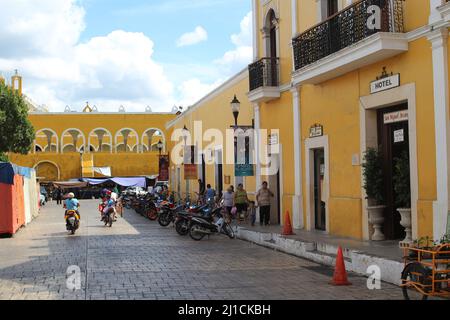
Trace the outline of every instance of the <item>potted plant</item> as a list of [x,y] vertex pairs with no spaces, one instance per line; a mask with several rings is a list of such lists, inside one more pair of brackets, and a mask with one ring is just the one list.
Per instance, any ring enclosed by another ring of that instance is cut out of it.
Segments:
[[401,216],[401,225],[405,228],[406,236],[403,242],[410,243],[412,240],[411,205],[411,197],[410,174],[410,170],[409,155],[407,151],[404,151],[399,158],[394,159],[395,166],[394,167],[394,173],[393,177],[395,197],[395,202],[397,209]]
[[[450,250],[450,234],[445,234],[441,239],[439,243],[439,247],[438,252],[449,252]],[[450,253],[441,253],[443,254],[438,254],[437,258],[438,257],[440,259],[450,259]]]
[[369,148],[365,153],[364,158],[364,162],[362,166],[363,170],[364,184],[364,188],[367,196],[368,204],[367,211],[368,209],[369,223],[373,224],[374,232],[371,239],[374,241],[382,241],[386,239],[382,231],[384,221],[385,221],[384,215],[385,207],[384,177],[383,166],[383,158],[381,152],[374,148]]

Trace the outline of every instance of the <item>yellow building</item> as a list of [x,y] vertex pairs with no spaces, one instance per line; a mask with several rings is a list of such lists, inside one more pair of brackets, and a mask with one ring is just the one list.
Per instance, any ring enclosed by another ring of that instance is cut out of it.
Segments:
[[[450,2],[442,0],[271,0],[263,1],[253,0],[254,63],[224,84],[167,125],[167,131],[185,128],[192,134],[197,132],[195,123],[200,120],[204,131],[209,128],[220,129],[223,133],[234,124],[230,103],[235,94],[241,102],[239,124],[248,125],[254,121],[255,129],[268,129],[267,135],[258,132],[257,141],[279,143],[279,153],[271,158],[280,163],[278,173],[264,177],[264,166],[257,161],[255,177],[235,178],[232,164],[203,164],[199,162],[199,176],[219,190],[242,181],[250,194],[254,193],[263,180],[267,180],[276,195],[272,209],[272,222],[284,223],[283,214],[291,212],[294,227],[360,239],[372,239],[374,228],[380,226],[386,240],[403,240],[405,233],[395,206],[392,177],[394,159],[404,151],[409,155],[411,200],[411,232],[414,239],[424,236],[439,238],[445,233],[449,210],[450,152],[448,36]],[[366,149],[378,146],[383,150],[386,181],[387,207],[382,214],[383,223],[375,223],[369,216],[361,166]],[[190,140],[204,156],[225,160],[227,146],[225,141],[215,141],[210,148],[207,135]],[[199,186],[185,181],[182,163],[172,163],[172,187],[181,192],[195,192]],[[256,161],[262,154],[257,152]]]
[[33,150],[29,155],[9,155],[10,160],[18,165],[36,168],[37,174],[44,182],[63,181],[85,177],[102,177],[110,175],[114,177],[147,176],[157,176],[159,172],[159,149],[162,145],[161,154],[167,154],[167,139],[168,133],[164,125],[176,116],[176,111],[172,113],[154,113],[148,108],[144,113],[127,112],[122,106],[117,113],[109,113],[99,112],[96,106],[90,107],[88,103],[82,112],[73,112],[68,107],[64,113],[58,113],[31,111],[29,117],[36,131],[36,139],[34,143]]

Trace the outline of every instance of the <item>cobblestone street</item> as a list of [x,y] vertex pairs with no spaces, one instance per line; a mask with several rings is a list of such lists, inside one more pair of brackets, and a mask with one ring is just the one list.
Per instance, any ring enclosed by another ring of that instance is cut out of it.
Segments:
[[[81,228],[75,236],[69,236],[65,231],[62,208],[50,203],[41,212],[41,216],[11,239],[0,239],[0,299],[143,299],[147,300],[189,299],[202,300],[215,299],[235,300],[248,299],[254,300],[275,299],[315,300],[326,299],[402,299],[401,289],[383,282],[382,290],[371,291],[366,288],[366,278],[350,275],[351,287],[334,287],[329,285],[333,270],[308,261],[280,253],[239,240],[231,240],[223,236],[215,236],[197,243],[188,237],[180,237],[172,227],[162,229],[157,222],[151,222],[132,211],[126,211],[123,219],[119,219],[112,229],[104,227],[99,218],[96,201],[84,201],[81,208],[82,220]],[[66,287],[67,268],[74,265],[81,269],[82,289],[74,292]]]

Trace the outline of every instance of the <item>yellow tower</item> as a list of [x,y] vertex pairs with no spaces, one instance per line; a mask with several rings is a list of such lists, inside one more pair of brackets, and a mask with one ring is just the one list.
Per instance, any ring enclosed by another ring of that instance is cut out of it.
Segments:
[[17,90],[19,93],[19,95],[22,95],[22,77],[19,75],[17,70],[15,70],[15,74],[13,75],[11,79],[12,81],[12,86],[13,90]]
[[92,113],[93,111],[93,110],[89,105],[88,101],[86,105],[87,106],[83,109],[83,113]]

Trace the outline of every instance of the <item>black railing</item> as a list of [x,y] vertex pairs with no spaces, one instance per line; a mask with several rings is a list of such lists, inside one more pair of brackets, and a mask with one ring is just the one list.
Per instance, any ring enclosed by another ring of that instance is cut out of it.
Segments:
[[258,61],[249,66],[250,91],[263,87],[279,87],[279,58],[263,58]]
[[378,32],[403,32],[403,0],[362,0],[333,15],[325,21],[300,34],[297,38],[293,39],[293,45],[295,70],[300,69],[330,55],[354,44]]

